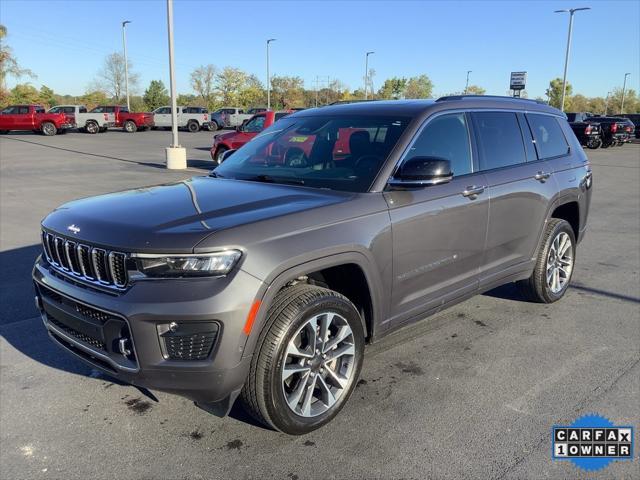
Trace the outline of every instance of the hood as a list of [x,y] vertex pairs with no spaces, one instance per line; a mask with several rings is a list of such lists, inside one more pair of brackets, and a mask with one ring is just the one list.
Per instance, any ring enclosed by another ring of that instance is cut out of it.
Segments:
[[303,188],[291,186],[205,177],[196,177],[182,182],[114,193],[73,201],[62,205],[47,216],[42,223],[44,228],[81,242],[116,250],[156,253],[183,253],[192,251],[196,244],[217,231],[288,214],[341,202],[348,200],[352,195],[347,193]]
[[227,132],[217,135],[216,136],[214,140],[219,142],[225,140],[229,140],[236,136],[240,132],[238,132],[234,130],[232,131]]

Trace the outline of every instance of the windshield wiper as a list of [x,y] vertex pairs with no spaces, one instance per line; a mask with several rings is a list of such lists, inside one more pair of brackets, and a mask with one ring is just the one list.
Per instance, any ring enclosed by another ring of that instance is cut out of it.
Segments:
[[301,179],[285,178],[283,177],[275,178],[271,176],[262,174],[247,178],[243,180],[252,181],[256,181],[266,183],[277,183],[286,184],[301,185],[305,185],[305,181]]

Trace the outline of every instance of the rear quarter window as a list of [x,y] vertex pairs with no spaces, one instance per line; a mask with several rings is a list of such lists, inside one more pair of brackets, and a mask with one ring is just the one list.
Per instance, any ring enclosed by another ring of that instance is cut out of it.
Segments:
[[516,114],[511,112],[475,112],[472,116],[480,150],[479,166],[481,170],[488,170],[525,163],[526,159],[522,135]]
[[547,115],[533,114],[526,114],[534,138],[539,158],[544,159],[566,155],[569,151],[569,146],[556,117]]

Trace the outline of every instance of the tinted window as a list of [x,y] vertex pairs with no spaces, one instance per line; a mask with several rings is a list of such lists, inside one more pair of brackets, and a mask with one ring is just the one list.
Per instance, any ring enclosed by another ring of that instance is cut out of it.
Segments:
[[569,150],[569,147],[557,119],[553,116],[534,114],[527,114],[527,118],[529,122],[536,144],[538,155],[541,159],[550,158],[567,154]]
[[106,112],[106,110],[104,106],[97,106],[99,107],[95,107],[92,111],[91,109],[91,113],[102,113]]
[[19,107],[17,113],[22,114],[28,114],[29,112],[29,107]]
[[455,176],[463,175],[472,172],[472,163],[468,132],[466,122],[465,113],[444,115],[437,117],[428,123],[410,149],[406,157],[408,159],[417,156],[437,157],[446,159],[451,162],[451,168]]
[[83,106],[79,108],[79,113],[87,113],[87,108]]
[[472,114],[479,144],[480,154],[479,164],[481,170],[486,170],[524,163],[526,159],[522,137],[516,114],[509,112],[479,112]]
[[[129,113],[129,111],[127,107],[121,107],[120,109],[120,113]],[[115,108],[114,107],[112,111],[115,112]]]
[[[42,107],[35,107],[35,113],[45,113],[45,109]],[[28,113],[28,107],[25,112],[22,113]]]
[[2,114],[12,114],[17,113],[18,107],[7,107],[0,112]]
[[286,112],[277,112],[279,113],[275,113],[275,121],[276,121],[288,115],[288,113]]
[[245,125],[242,130],[246,132],[254,133],[262,131],[264,129],[264,125],[266,118],[265,116],[258,116],[260,117],[255,117],[248,121]]

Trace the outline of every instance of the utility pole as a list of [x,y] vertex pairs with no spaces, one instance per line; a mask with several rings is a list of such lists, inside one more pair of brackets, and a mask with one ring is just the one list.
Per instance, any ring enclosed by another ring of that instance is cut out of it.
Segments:
[[173,15],[173,0],[167,0],[167,16],[168,38],[169,68],[171,103],[172,129],[172,144],[166,150],[167,169],[182,169],[186,168],[186,149],[181,147],[178,140],[177,109],[177,102],[174,61]]
[[128,73],[128,62],[127,58],[126,37],[126,25],[133,22],[127,20],[122,22],[122,35],[123,43],[124,59],[125,81],[126,99],[127,105],[127,109],[130,110],[130,98],[129,94]]
[[557,10],[553,13],[570,13],[569,26],[567,42],[565,57],[564,72],[563,77],[563,84],[561,104],[561,111],[565,112],[564,109],[566,90],[566,85],[567,73],[570,51],[572,35],[573,19],[574,13],[577,11],[586,10],[590,10],[590,7],[580,7],[582,8],[567,9]]
[[267,82],[267,109],[270,110],[270,91],[271,87],[270,82],[270,61],[269,50],[270,43],[276,40],[277,39],[272,38],[267,40],[266,45],[266,60]]
[[370,52],[366,52],[365,59],[365,67],[364,88],[364,99],[367,100],[368,79],[369,79],[368,63],[368,59],[369,55],[376,53],[372,51],[368,51]]
[[609,100],[611,93],[612,92],[607,92],[607,94],[605,104],[605,109],[604,114],[606,117],[608,110],[608,106]]
[[626,88],[626,84],[627,76],[630,76],[630,73],[625,73],[624,78],[623,88],[622,92],[621,109],[620,114],[624,114],[624,104]]
[[318,105],[318,99],[319,81],[319,77],[320,76],[316,75],[315,86],[315,106],[317,109]]
[[466,77],[466,81],[464,93],[466,96],[467,92],[469,83],[469,74],[473,72],[471,71],[467,71]]

